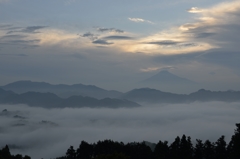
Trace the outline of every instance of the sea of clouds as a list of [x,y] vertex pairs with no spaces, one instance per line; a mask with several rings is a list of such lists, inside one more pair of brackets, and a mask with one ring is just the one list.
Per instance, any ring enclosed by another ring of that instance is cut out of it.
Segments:
[[[235,128],[235,123],[240,123],[240,103],[209,102],[207,103],[175,104],[157,105],[147,105],[136,108],[121,108],[117,109],[105,108],[75,108],[53,109],[47,109],[35,107],[31,107],[24,105],[0,105],[0,148],[7,144],[10,145],[11,153],[15,154],[19,153],[25,155],[30,155],[33,159],[40,158],[53,158],[63,156],[71,144],[76,150],[82,140],[92,143],[100,140],[109,139],[116,141],[131,142],[138,142],[147,141],[157,143],[159,140],[172,142],[178,136],[186,135],[191,136],[193,144],[197,138],[204,140],[209,139],[214,143],[221,135],[225,135],[227,143],[230,140]],[[1,110],[7,109],[6,112]]]

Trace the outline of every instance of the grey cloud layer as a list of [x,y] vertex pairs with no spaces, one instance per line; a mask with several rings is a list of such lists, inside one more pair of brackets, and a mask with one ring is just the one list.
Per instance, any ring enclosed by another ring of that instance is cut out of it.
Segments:
[[0,46],[3,47],[7,47],[11,46],[12,47],[29,48],[40,46],[38,44],[40,41],[40,39],[28,39],[31,37],[27,34],[33,34],[40,33],[39,30],[40,30],[47,27],[45,26],[31,26],[23,28],[21,27],[15,27],[12,25],[1,25],[0,30],[4,31],[5,33],[5,35],[1,36],[0,39]]
[[[10,34],[16,32],[28,33],[32,34],[39,33],[38,29],[39,30],[47,27],[45,26],[28,26],[28,27],[20,29],[21,30],[12,30],[7,32],[7,34]],[[10,27],[9,29],[11,29]]]
[[[86,37],[90,39],[91,40],[93,44],[106,45],[110,45],[115,43],[107,41],[108,40],[125,40],[132,39],[131,37],[125,36],[121,36],[115,35],[103,37],[102,38],[98,37],[101,36],[90,32],[87,32],[80,36],[85,37]],[[97,28],[95,29],[99,32],[111,32],[116,34],[123,33],[124,33],[124,31],[119,29],[111,28]]]
[[92,42],[94,44],[109,45],[113,44],[113,42],[109,42],[103,39],[99,39]]
[[91,143],[100,140],[109,139],[126,142],[141,141],[145,140],[152,142],[157,142],[160,140],[167,140],[171,143],[177,135],[185,134],[191,136],[193,141],[197,138],[204,140],[209,139],[214,142],[222,135],[226,135],[226,140],[229,141],[235,127],[235,123],[239,122],[240,103],[231,103],[211,102],[209,103],[199,103],[185,104],[144,106],[140,108],[129,109],[125,108],[117,109],[92,109],[88,108],[76,109],[64,108],[66,109],[54,109],[48,110],[40,108],[29,107],[22,105],[8,106],[10,105],[0,105],[0,110],[8,109],[9,115],[1,113],[0,118],[0,146],[7,144],[16,146],[10,151],[14,153],[28,154],[35,158],[43,157],[44,158],[52,158],[63,155],[70,145],[78,147],[81,139]]
[[104,32],[111,32],[120,33],[124,33],[124,31],[119,29],[113,28],[97,28],[97,31]]
[[166,40],[162,41],[154,41],[146,43],[143,44],[151,44],[163,46],[174,46],[183,47],[187,47],[198,46],[198,44],[196,43],[182,42],[175,41],[169,40]]
[[103,37],[103,39],[112,40],[125,40],[134,39],[132,37],[126,36],[120,36],[114,35],[116,36],[109,36]]

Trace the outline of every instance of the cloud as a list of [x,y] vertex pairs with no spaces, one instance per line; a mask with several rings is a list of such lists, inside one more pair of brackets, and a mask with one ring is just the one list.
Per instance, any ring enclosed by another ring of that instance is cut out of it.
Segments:
[[25,54],[0,54],[0,56],[12,56],[23,57],[27,57],[29,55]]
[[160,69],[159,67],[148,67],[150,68],[140,69],[141,72],[151,72],[156,71]]
[[85,33],[82,35],[80,36],[84,37],[88,37],[89,39],[93,41],[98,39],[97,35],[92,34],[94,33],[88,32],[86,33]]
[[17,35],[7,35],[0,37],[0,39],[20,39],[28,37],[25,35],[20,35],[16,34]]
[[40,46],[38,45],[40,41],[40,39],[36,39],[28,40],[19,39],[17,40],[9,40],[1,41],[0,39],[0,46],[6,47],[7,46],[15,46],[23,48],[36,47]]
[[18,30],[12,30],[6,33],[9,34],[17,32],[27,33],[31,34],[40,33],[38,30],[48,27],[46,26],[28,26],[28,27]]
[[151,24],[155,24],[154,23],[148,20],[147,20],[140,18],[128,18],[129,20],[133,22],[138,22],[136,23],[141,22],[146,22]]
[[170,46],[179,44],[180,42],[169,40],[166,40],[162,41],[156,41],[146,43],[148,44],[153,44],[166,46]]
[[140,69],[141,72],[152,72],[162,70],[166,70],[175,69],[175,67],[171,66],[163,66],[161,67],[149,67],[144,69]]
[[[207,102],[207,103],[176,104],[162,105],[149,105],[131,109],[126,108],[114,109],[110,109],[106,108],[98,109],[85,108],[79,109],[66,108],[62,109],[47,109],[32,107],[21,105],[0,105],[0,110],[8,109],[8,113],[4,113],[0,112],[0,148],[7,144],[10,145],[10,149],[13,154],[19,153],[25,155],[29,155],[33,158],[54,158],[65,155],[67,149],[72,145],[77,148],[82,140],[92,143],[100,140],[109,139],[116,141],[131,142],[140,142],[144,140],[156,143],[160,140],[167,140],[170,144],[178,136],[185,134],[192,137],[193,144],[196,138],[204,140],[208,139],[214,143],[221,135],[225,135],[228,143],[234,133],[235,123],[239,123],[239,115],[240,111],[239,107],[240,103]],[[14,118],[16,115],[23,118]]]
[[198,13],[203,12],[203,10],[196,7],[194,7],[190,8],[189,10],[186,10],[190,13]]
[[124,33],[124,31],[119,29],[111,28],[97,28],[97,31],[102,32],[111,32],[120,33]]
[[[179,26],[172,27],[168,29],[159,31],[160,32],[144,37],[140,38],[128,45],[122,48],[129,52],[142,52],[150,55],[155,54],[182,54],[189,53],[202,52],[213,49],[218,49],[236,51],[238,50],[238,41],[240,41],[240,36],[236,36],[240,34],[239,26],[240,28],[240,1],[231,1],[212,6],[214,7],[200,9],[196,7],[191,8],[189,11],[190,12],[198,13],[194,20],[188,22]],[[138,18],[130,18],[128,19],[137,22],[144,22],[144,19]]]
[[103,39],[99,39],[92,42],[94,44],[109,45],[114,44],[111,42],[109,42]]
[[194,36],[197,38],[205,38],[216,35],[216,33],[207,32],[204,32],[200,33],[196,33]]
[[194,43],[192,43],[180,42],[168,40],[163,40],[165,41],[158,41],[148,42],[144,44],[152,44],[161,46],[174,47],[182,48],[186,47],[186,48],[198,46],[200,44]]
[[103,37],[103,39],[110,40],[130,40],[134,38],[127,36],[118,36],[114,35],[116,36],[109,36]]
[[[0,27],[0,29],[3,29],[8,28],[12,26],[12,24],[1,24]],[[1,1],[0,0],[0,2],[1,2]]]

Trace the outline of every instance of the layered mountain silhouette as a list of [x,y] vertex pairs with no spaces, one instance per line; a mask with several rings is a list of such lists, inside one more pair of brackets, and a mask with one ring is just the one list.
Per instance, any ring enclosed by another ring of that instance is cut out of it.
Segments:
[[97,87],[93,85],[86,85],[80,84],[68,85],[62,84],[54,85],[44,82],[21,81],[18,81],[6,85],[1,87],[0,88],[2,88],[5,90],[10,90],[16,93],[25,93],[30,91],[46,93],[49,92],[53,93],[59,96],[59,97],[66,98],[70,97],[74,95],[86,96],[95,98],[99,99],[108,98],[114,98],[118,97],[123,93],[116,91],[110,91]]
[[55,108],[74,107],[78,108],[83,107],[107,107],[111,108],[126,107],[135,107],[140,106],[140,105],[134,102],[124,99],[112,99],[110,98],[98,99],[90,97],[76,96],[72,96],[68,98],[61,98],[56,95],[52,93],[29,92],[18,94],[11,91],[6,91],[0,88],[0,104],[25,104],[31,106],[35,106],[47,108]]
[[[43,82],[19,81],[17,82],[11,83],[0,88],[0,104],[26,104],[30,106],[38,106],[47,108],[51,108],[76,107],[109,107],[113,108],[122,107],[132,107],[141,106],[137,103],[189,103],[198,101],[203,102],[216,101],[231,102],[235,102],[240,101],[240,91],[212,91],[201,89],[199,91],[188,94],[179,94],[166,92],[155,89],[147,88],[134,89],[126,93],[123,93],[115,91],[109,91],[95,86],[78,84],[72,85],[65,85],[61,84],[57,85],[53,85]],[[65,93],[69,91],[68,97],[61,97],[56,93]],[[164,73],[163,70],[161,74],[165,74],[167,76],[175,76],[166,71]],[[98,99],[93,97],[97,95]]]
[[196,82],[189,80],[185,78],[180,77],[173,74],[166,70],[164,70],[155,75],[141,82],[148,84],[171,84],[178,85],[185,84],[183,85],[190,84],[196,84]]
[[121,98],[126,99],[137,102],[154,103],[189,103],[198,101],[201,102],[217,101],[230,102],[235,102],[240,101],[240,91],[211,91],[203,89],[202,89],[198,91],[187,95],[185,94],[177,94],[159,91],[159,90],[147,88],[142,88],[138,89],[135,89],[126,93],[121,96]]

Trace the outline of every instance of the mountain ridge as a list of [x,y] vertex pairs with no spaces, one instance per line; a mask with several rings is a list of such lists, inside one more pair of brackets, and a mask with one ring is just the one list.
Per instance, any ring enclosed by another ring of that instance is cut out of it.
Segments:
[[121,98],[130,100],[135,102],[154,103],[183,103],[202,102],[216,101],[231,102],[236,102],[240,101],[240,91],[213,91],[202,89],[199,90],[195,92],[188,94],[180,94],[165,92],[159,90],[148,88],[140,88],[138,89],[134,89],[128,92],[124,93],[121,97]]
[[75,84],[71,85],[63,84],[51,84],[44,82],[35,82],[28,80],[23,80],[21,81],[16,81],[0,87],[4,89],[5,90],[10,90],[16,93],[25,93],[31,91],[33,91],[45,93],[50,92],[55,94],[63,98],[67,98],[73,95],[77,95],[93,97],[93,98],[102,99],[107,97],[114,98],[118,97],[123,93],[118,91],[112,90],[106,90],[101,88],[94,85]]
[[87,107],[92,107],[96,108],[105,107],[111,108],[128,107],[136,107],[140,106],[139,104],[125,99],[114,99],[110,98],[98,99],[90,97],[76,96],[72,96],[68,98],[61,98],[56,95],[57,94],[50,93],[32,92],[28,92],[20,94],[19,94],[12,92],[3,90],[5,89],[0,88],[0,103],[3,104],[25,104],[31,106],[41,107],[48,108],[59,108],[72,107],[76,108]]
[[174,74],[173,74],[166,70],[163,70],[158,73],[142,81],[143,83],[154,84],[196,84],[196,82],[190,80],[185,78],[180,77]]

